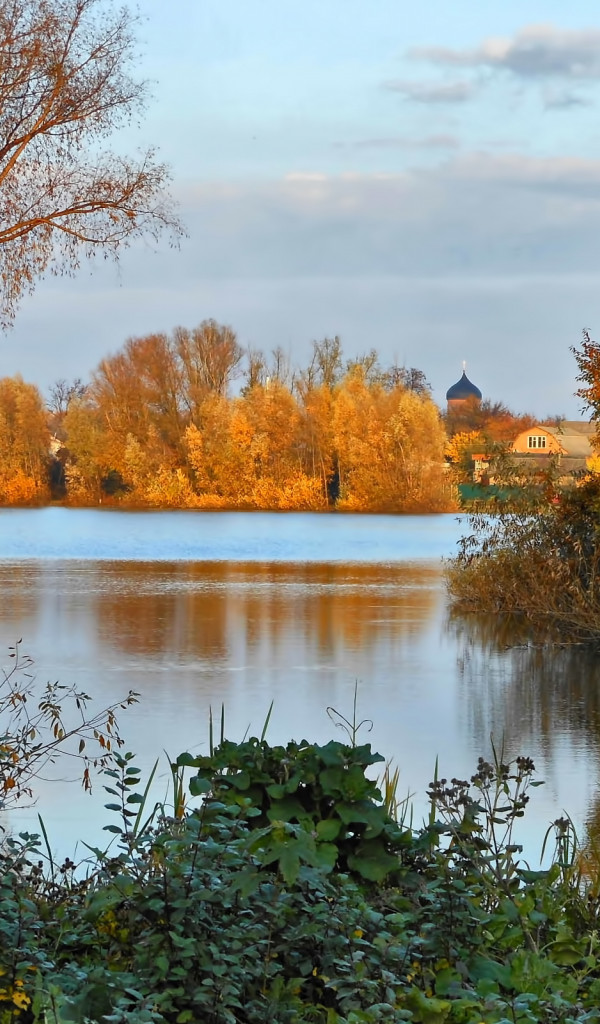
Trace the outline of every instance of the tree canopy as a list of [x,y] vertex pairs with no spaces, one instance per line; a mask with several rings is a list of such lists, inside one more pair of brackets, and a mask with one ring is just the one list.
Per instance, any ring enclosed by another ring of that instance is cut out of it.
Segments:
[[132,160],[105,148],[108,139],[142,112],[147,98],[147,84],[134,78],[136,18],[126,8],[116,9],[106,0],[11,0],[0,5],[0,325],[10,324],[23,293],[33,290],[40,276],[49,269],[56,273],[75,272],[82,258],[98,252],[116,258],[123,247],[140,235],[156,237],[166,228],[174,239],[182,231],[164,189],[169,177],[167,168],[156,160],[151,149]]

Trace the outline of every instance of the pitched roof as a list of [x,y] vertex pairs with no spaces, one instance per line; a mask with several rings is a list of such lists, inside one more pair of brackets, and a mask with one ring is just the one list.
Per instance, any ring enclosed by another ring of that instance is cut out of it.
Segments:
[[562,420],[557,427],[553,427],[548,429],[563,431],[562,432],[570,434],[576,433],[580,434],[584,434],[588,436],[592,436],[596,433],[597,425],[595,421],[574,421]]
[[546,431],[554,436],[565,453],[572,457],[584,459],[593,454],[591,439],[595,434],[595,424],[583,421],[562,421],[558,427],[545,427]]

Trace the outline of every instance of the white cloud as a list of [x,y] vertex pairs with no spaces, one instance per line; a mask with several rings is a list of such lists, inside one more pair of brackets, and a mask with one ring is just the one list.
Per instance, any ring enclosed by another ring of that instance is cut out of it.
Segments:
[[275,183],[239,185],[224,195],[220,187],[204,183],[186,195],[182,212],[202,249],[195,254],[193,269],[210,276],[331,273],[398,274],[532,272],[586,270],[598,263],[596,239],[600,230],[600,161],[573,157],[545,158],[513,153],[493,155],[473,152],[447,159],[433,167],[419,167],[397,174],[347,174],[331,177],[320,172],[291,174]]
[[411,56],[440,66],[505,69],[520,77],[531,78],[563,77],[577,80],[600,79],[600,29],[575,30],[561,29],[549,24],[525,26],[511,38],[487,38],[477,48],[461,50],[435,46],[414,48],[409,52]]
[[475,92],[475,84],[465,81],[429,83],[413,81],[389,80],[384,83],[384,89],[400,93],[405,99],[425,104],[449,104],[462,103],[472,98]]
[[462,144],[460,139],[457,135],[446,133],[440,133],[424,136],[380,136],[361,138],[348,142],[338,141],[332,144],[334,148],[342,150],[398,150],[402,151],[437,150],[455,150],[460,148]]
[[357,140],[351,144],[352,148],[359,149],[399,149],[404,150],[451,149],[458,149],[461,145],[460,139],[456,135],[446,134],[437,134],[421,137],[412,137],[398,136],[367,138]]
[[570,110],[577,107],[584,107],[593,105],[591,100],[569,90],[562,90],[548,89],[544,91],[543,98],[544,107],[548,110]]
[[285,175],[284,180],[290,182],[298,182],[302,183],[307,182],[311,183],[318,182],[323,182],[327,180],[327,176],[320,172],[291,172]]

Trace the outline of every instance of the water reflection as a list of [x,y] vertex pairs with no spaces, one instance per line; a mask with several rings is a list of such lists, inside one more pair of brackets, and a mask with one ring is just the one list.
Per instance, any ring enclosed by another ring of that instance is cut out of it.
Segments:
[[[506,737],[509,752],[531,755],[549,784],[537,792],[529,819],[536,852],[548,822],[565,807],[581,822],[596,797],[600,753],[600,667],[580,649],[509,648],[511,637],[498,631],[498,623],[479,618],[449,622],[441,568],[436,562],[329,563],[42,560],[0,565],[0,656],[21,635],[41,678],[76,683],[103,703],[111,703],[132,688],[143,694],[141,704],[122,718],[127,747],[137,753],[141,769],[147,771],[161,751],[205,750],[208,708],[225,701],[229,736],[240,738],[249,725],[259,731],[271,699],[276,703],[268,734],[274,743],[304,736],[325,743],[334,733],[324,708],[331,704],[350,715],[355,681],[359,679],[359,714],[374,720],[373,746],[400,765],[402,794],[415,793],[416,820],[425,810],[424,794],[438,755],[443,775],[471,775],[479,755],[489,756],[489,736]],[[64,853],[93,818],[92,805],[70,788],[67,802],[62,787],[50,786],[43,796],[44,816],[60,826]],[[99,789],[96,813],[101,823],[103,796]],[[84,838],[95,842],[87,827]]]
[[511,627],[509,622],[475,616],[450,622],[458,643],[458,660],[465,704],[468,708],[474,733],[483,736],[485,732],[510,738],[510,745],[525,751],[534,745],[540,746],[549,759],[568,736],[579,745],[589,746],[596,754],[600,753],[600,662],[596,653],[578,645],[562,646],[543,646],[532,642],[510,647]]
[[40,573],[39,565],[30,563],[22,564],[17,563],[8,567],[1,573],[0,594],[0,617],[4,626],[9,630],[11,637],[11,644],[18,640],[21,631],[26,632],[36,617],[38,603],[36,597],[37,585]]
[[[191,743],[192,723],[204,723],[209,705],[225,701],[233,734],[240,734],[275,700],[273,727],[280,728],[279,740],[309,735],[326,740],[332,732],[323,710],[331,703],[349,712],[353,685],[358,679],[366,712],[383,727],[373,741],[393,757],[405,731],[418,741],[427,735],[434,753],[425,744],[428,780],[436,751],[445,743],[448,721],[455,707],[451,670],[449,685],[444,680],[452,660],[443,654],[444,597],[439,566],[429,564],[382,565],[302,563],[38,562],[38,574],[22,580],[30,607],[23,649],[34,657],[39,676],[76,683],[106,701],[116,700],[131,687],[144,697],[133,717],[129,743],[150,756],[156,742],[171,749]],[[12,626],[0,618],[0,650],[14,641]],[[0,564],[0,593],[12,569]],[[422,755],[421,749],[412,757],[416,766]]]
[[393,634],[395,645],[404,637],[424,629],[439,598],[431,582],[439,578],[439,570],[422,566],[342,566],[338,564],[284,564],[211,563],[151,565],[118,562],[103,565],[101,587],[94,593],[90,614],[96,619],[100,640],[129,655],[156,657],[158,653],[170,656],[195,657],[212,664],[244,649],[249,656],[266,648],[276,659],[302,641],[318,657],[330,657],[341,649],[366,651],[378,646]]

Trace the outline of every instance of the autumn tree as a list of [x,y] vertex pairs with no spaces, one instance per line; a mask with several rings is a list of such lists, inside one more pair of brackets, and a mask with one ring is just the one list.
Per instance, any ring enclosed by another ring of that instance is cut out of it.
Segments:
[[193,471],[196,489],[202,496],[212,499],[217,503],[219,498],[225,504],[235,504],[252,486],[251,474],[248,469],[248,450],[251,443],[251,433],[249,425],[242,419],[241,426],[232,402],[223,396],[212,394],[206,398],[202,406],[202,414],[200,424],[190,423],[185,432],[187,460]]
[[23,292],[32,291],[44,271],[74,273],[83,257],[99,252],[114,257],[135,238],[143,235],[156,237],[166,228],[174,239],[181,230],[164,190],[169,175],[164,165],[157,162],[151,149],[134,160],[105,150],[105,141],[138,116],[146,103],[147,85],[133,77],[136,18],[124,8],[115,10],[106,0],[12,0],[0,4],[0,324],[10,324]]
[[297,403],[288,389],[279,380],[270,380],[266,385],[252,388],[244,400],[244,415],[251,432],[250,456],[256,481],[263,481],[265,496],[270,488],[282,489],[286,483],[300,468],[297,451],[298,430],[300,418]]
[[58,419],[62,419],[67,411],[72,400],[84,398],[87,388],[80,378],[76,378],[71,381],[69,381],[64,378],[58,378],[50,389],[48,406],[52,414]]
[[389,391],[380,384],[368,384],[362,367],[357,366],[348,374],[336,393],[333,423],[334,438],[340,483],[340,506],[352,509],[361,510],[425,511],[442,510],[450,504],[444,479],[443,455],[445,436],[438,410],[431,399],[399,386]]
[[454,434],[447,442],[445,449],[445,457],[457,482],[473,481],[474,465],[473,455],[480,453],[485,456],[488,452],[489,444],[486,438],[478,431],[467,431]]
[[491,442],[511,442],[520,432],[537,422],[530,414],[515,414],[502,402],[480,401],[476,399],[471,399],[461,403],[447,412],[445,418],[446,428],[450,437],[459,434],[477,432],[485,439]]
[[395,364],[383,372],[383,384],[390,389],[400,386],[423,396],[430,395],[431,387],[423,370],[413,367],[399,366]]
[[242,372],[246,382],[241,390],[242,395],[247,395],[254,386],[259,385],[263,386],[272,381],[277,381],[292,390],[295,384],[296,375],[292,368],[289,355],[281,346],[276,346],[268,357],[262,350],[250,347],[245,351],[246,361],[246,369]]
[[314,341],[312,356],[307,368],[300,375],[300,379],[304,381],[306,387],[310,388],[321,385],[331,388],[341,379],[343,365],[341,339],[337,335],[333,338],[326,337],[321,341]]
[[[243,352],[232,329],[209,320],[192,329],[178,328],[170,335],[160,333],[129,339],[118,352],[101,360],[81,401],[71,403],[64,422],[68,435],[67,445],[73,457],[67,473],[73,486],[98,496],[108,480],[112,489],[121,487],[132,501],[159,503],[160,486],[173,505],[179,500],[193,501],[189,477],[193,475],[207,484],[227,476],[225,453],[217,454],[217,438],[223,440],[227,433],[230,412],[227,395],[229,384],[238,371]],[[197,467],[205,460],[221,467],[219,473]],[[213,435],[199,446],[198,433]],[[193,425],[197,434],[186,433]]]
[[365,381],[369,385],[378,383],[382,383],[383,373],[380,365],[377,351],[373,347],[367,352],[365,352],[347,361],[346,368],[346,372],[349,376],[356,370],[360,370]]
[[297,388],[300,404],[301,420],[300,429],[300,448],[303,466],[306,473],[319,480],[322,497],[325,504],[331,499],[335,480],[335,467],[333,437],[333,423],[334,393],[332,389],[324,384],[308,387],[305,381],[299,381]]
[[209,393],[225,395],[231,382],[240,372],[240,365],[244,353],[232,328],[226,325],[221,325],[212,319],[203,321],[198,327],[191,330],[182,327],[175,329],[173,341],[181,369],[183,399],[193,422],[197,418],[203,401]]
[[257,385],[264,385],[268,376],[268,369],[267,360],[263,351],[251,346],[246,350],[246,368],[244,372],[245,383],[241,390],[243,395],[247,393],[251,388]]
[[10,504],[28,503],[46,498],[48,494],[49,434],[42,397],[35,385],[24,382],[20,376],[0,380],[0,489],[4,501]]
[[580,386],[574,394],[584,402],[584,408],[590,415],[590,419],[596,423],[596,433],[594,441],[594,447],[600,450],[600,345],[591,338],[590,330],[584,329],[580,348],[571,347],[571,351],[575,358],[579,372],[575,380]]
[[100,412],[88,397],[84,397],[71,402],[65,415],[63,423],[67,438],[66,444],[69,454],[65,468],[65,474],[68,500],[75,502],[100,499],[102,492],[102,482],[111,470],[111,455]]

